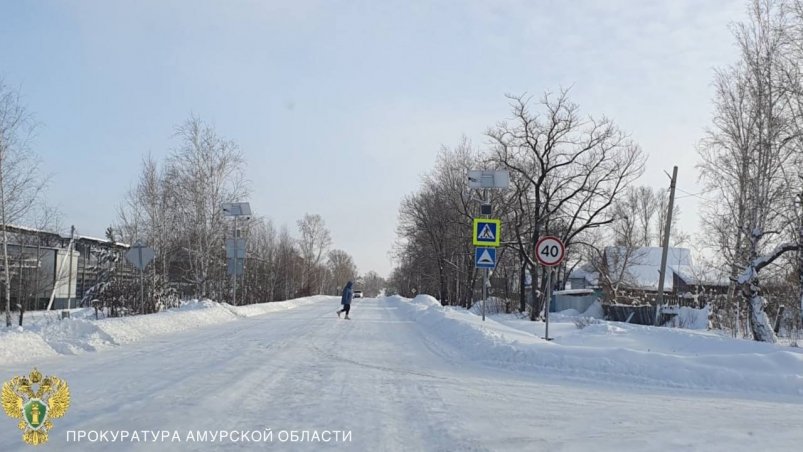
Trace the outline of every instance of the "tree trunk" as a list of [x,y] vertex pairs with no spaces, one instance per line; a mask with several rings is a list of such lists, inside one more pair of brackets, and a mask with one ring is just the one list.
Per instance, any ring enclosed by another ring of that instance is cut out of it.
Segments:
[[519,311],[522,313],[526,312],[526,274],[525,274],[527,266],[525,259],[522,259],[522,264],[520,268],[520,297],[520,306]]
[[17,304],[19,311],[19,326],[22,326],[22,319],[24,311],[23,302],[23,259],[22,248],[21,245],[18,249],[18,290],[17,292],[18,296],[16,305]]
[[797,322],[797,331],[798,337],[803,331],[803,192],[800,196],[801,202],[800,223],[798,231],[798,268],[799,290],[799,310]]
[[444,262],[443,258],[438,258],[439,280],[439,296],[441,305],[448,305],[448,287],[447,278],[445,273]]
[[760,284],[758,275],[761,270],[786,252],[791,251],[800,251],[797,243],[785,243],[777,247],[769,254],[759,258],[756,253],[757,243],[763,234],[755,229],[751,239],[751,258],[750,263],[737,281],[742,287],[742,292],[749,309],[750,328],[753,334],[753,338],[758,341],[774,343],[778,341],[764,309],[766,302],[760,293]]
[[536,270],[536,266],[531,266],[530,270],[532,278],[531,288],[532,296],[532,305],[530,317],[530,320],[533,321],[537,320],[540,315],[540,312],[542,308],[541,300],[539,296],[539,289],[542,284],[535,282],[539,280],[538,273]]
[[754,338],[757,341],[773,343],[777,343],[777,337],[774,332],[769,319],[764,310],[766,303],[763,297],[758,294],[756,290],[750,289],[751,293],[748,306],[750,311],[750,324]]

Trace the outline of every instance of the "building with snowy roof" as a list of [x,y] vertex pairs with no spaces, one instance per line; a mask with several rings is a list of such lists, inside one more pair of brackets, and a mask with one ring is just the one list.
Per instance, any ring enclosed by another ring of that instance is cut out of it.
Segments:
[[[45,309],[49,305],[56,310],[70,306],[76,307],[89,290],[101,280],[105,267],[116,266],[119,274],[133,278],[133,271],[118,258],[112,261],[102,263],[100,257],[104,252],[121,253],[128,249],[129,245],[113,241],[86,236],[76,235],[72,238],[55,232],[15,225],[7,225],[10,286],[10,296],[13,311],[23,307],[27,310]],[[4,272],[2,258],[0,258],[0,297],[5,297]]]
[[[657,292],[659,287],[662,247],[639,247],[635,248],[620,246],[609,246],[604,249],[601,261],[598,265],[586,264],[580,266],[570,273],[569,280],[572,289],[582,289],[603,287],[605,281],[600,280],[601,276],[608,279],[610,284],[616,284],[623,289],[653,292]],[[692,258],[690,250],[685,248],[668,248],[666,272],[664,276],[664,292],[681,293],[692,290],[698,283],[695,276]]]

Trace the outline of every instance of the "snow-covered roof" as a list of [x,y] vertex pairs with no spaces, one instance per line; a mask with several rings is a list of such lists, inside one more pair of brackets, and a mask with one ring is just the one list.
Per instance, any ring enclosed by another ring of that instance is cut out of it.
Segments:
[[[605,252],[608,267],[612,274],[618,275],[624,270],[623,281],[644,290],[658,290],[659,285],[660,269],[662,254],[662,247],[643,247],[634,249],[623,247],[606,247]],[[683,248],[669,248],[667,255],[667,271],[664,277],[664,291],[673,291],[673,273],[677,275],[685,284],[695,284],[692,259],[690,250]]]
[[572,279],[584,279],[590,285],[597,285],[599,275],[593,268],[590,264],[585,264],[576,268],[570,273],[569,278]]
[[6,223],[6,226],[9,232],[20,232],[25,233],[25,232],[33,234],[36,233],[42,233],[56,235],[60,235],[56,232],[51,231],[15,224]]
[[122,242],[111,241],[107,239],[103,238],[99,238],[88,236],[82,235],[76,237],[76,240],[83,241],[87,241],[100,244],[104,244],[113,245],[117,247],[126,248],[130,248],[130,245]]
[[[7,224],[6,227],[8,231],[12,233],[31,234],[41,234],[64,240],[69,240],[71,236],[62,234],[57,232],[40,229],[24,226],[11,224]],[[130,248],[130,245],[122,242],[111,241],[107,239],[81,235],[77,235],[75,238],[76,241],[81,241],[122,248]]]

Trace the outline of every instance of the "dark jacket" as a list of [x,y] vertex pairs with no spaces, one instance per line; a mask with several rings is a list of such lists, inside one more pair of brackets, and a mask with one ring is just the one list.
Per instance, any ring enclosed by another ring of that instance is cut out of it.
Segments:
[[342,305],[347,305],[351,303],[353,295],[353,290],[352,288],[353,284],[350,280],[344,288],[342,293],[341,302]]

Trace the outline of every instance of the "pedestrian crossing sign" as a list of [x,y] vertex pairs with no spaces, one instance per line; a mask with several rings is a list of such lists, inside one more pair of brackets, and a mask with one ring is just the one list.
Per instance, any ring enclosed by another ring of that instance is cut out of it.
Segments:
[[473,244],[477,246],[496,247],[500,246],[501,230],[501,221],[498,219],[487,219],[475,218],[473,225]]
[[476,247],[475,250],[475,268],[481,268],[494,269],[496,266],[496,248],[488,247]]

